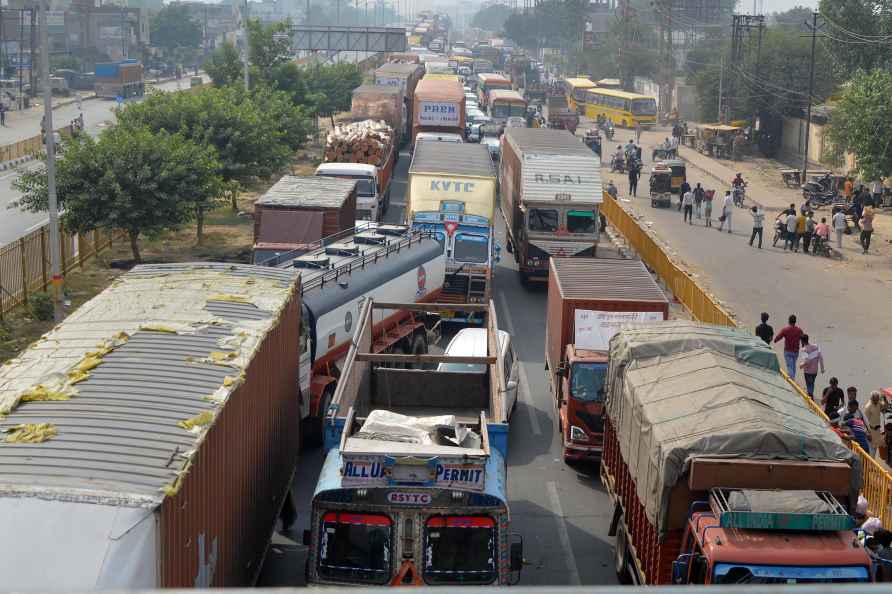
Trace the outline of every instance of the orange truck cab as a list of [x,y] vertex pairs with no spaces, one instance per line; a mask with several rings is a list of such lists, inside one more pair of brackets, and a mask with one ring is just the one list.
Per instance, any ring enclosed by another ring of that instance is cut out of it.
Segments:
[[669,304],[666,296],[640,261],[630,260],[552,257],[549,262],[547,313],[545,354],[548,383],[553,399],[562,437],[564,461],[599,459],[603,448],[603,413],[607,367],[607,351],[609,339],[626,322],[664,320],[668,318]]

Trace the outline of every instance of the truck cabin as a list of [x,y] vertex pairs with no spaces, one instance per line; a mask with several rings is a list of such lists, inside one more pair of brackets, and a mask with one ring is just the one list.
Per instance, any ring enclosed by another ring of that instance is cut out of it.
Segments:
[[572,343],[566,346],[566,361],[558,370],[562,383],[562,393],[569,397],[560,401],[562,426],[564,430],[565,460],[578,460],[590,457],[593,452],[599,452],[603,446],[603,411],[606,394],[606,383],[608,359],[606,352],[578,349]]
[[[871,581],[871,570],[865,550],[859,546],[851,529],[854,523],[844,508],[829,493],[808,491],[771,491],[714,489],[709,501],[694,502],[682,541],[681,553],[673,565],[673,581],[677,584],[799,584],[865,582]],[[776,500],[777,507],[766,508],[784,510],[784,506],[795,502],[789,511],[714,511],[716,492],[740,499],[740,494],[754,494],[762,500],[759,509],[766,509],[764,501]],[[807,507],[812,513],[803,512]]]
[[379,221],[381,213],[381,197],[378,179],[378,166],[356,163],[322,163],[317,168],[315,174],[317,176],[354,180],[357,182],[357,191],[356,220]]
[[526,229],[532,234],[549,233],[567,235],[597,235],[597,209],[589,209],[571,206],[564,207],[553,204],[533,205],[525,205],[525,217]]

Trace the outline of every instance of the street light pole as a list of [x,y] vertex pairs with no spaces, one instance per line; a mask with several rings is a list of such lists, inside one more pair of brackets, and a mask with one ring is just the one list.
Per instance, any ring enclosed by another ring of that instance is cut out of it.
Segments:
[[56,177],[54,135],[53,130],[52,93],[49,76],[48,8],[45,4],[46,0],[39,0],[41,49],[40,53],[41,65],[41,74],[44,97],[44,116],[45,142],[47,157],[46,161],[48,198],[50,251],[52,282],[52,291],[54,307],[54,318],[57,322],[62,320],[61,290],[62,278],[60,250],[61,246],[56,188]]
[[244,48],[243,57],[244,79],[244,86],[246,91],[250,91],[249,62],[249,53],[250,49],[249,45],[248,22],[248,0],[245,0],[244,7],[244,13],[242,19],[242,23]]
[[809,82],[808,103],[805,133],[805,147],[803,159],[803,166],[801,178],[803,185],[807,180],[807,174],[811,119],[814,87],[815,56],[816,46],[816,41],[818,33],[818,23],[819,11],[813,12],[813,22],[811,26],[812,34],[811,57]]

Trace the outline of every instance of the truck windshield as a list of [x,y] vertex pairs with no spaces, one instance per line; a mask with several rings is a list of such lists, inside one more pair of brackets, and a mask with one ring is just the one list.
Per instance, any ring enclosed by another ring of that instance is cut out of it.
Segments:
[[428,584],[489,584],[497,578],[495,541],[496,537],[494,520],[487,517],[459,516],[447,516],[428,518],[426,525],[424,561],[424,578]]
[[867,567],[849,566],[836,567],[828,566],[807,567],[795,566],[767,566],[743,565],[719,563],[715,566],[713,584],[778,584],[811,583],[864,582],[870,581]]
[[557,231],[559,218],[557,210],[533,208],[529,210],[528,221],[528,227],[530,231],[549,232],[553,232]]
[[501,103],[493,103],[491,110],[491,116],[494,118],[506,118],[511,115],[510,110],[510,105]]
[[453,254],[454,260],[458,262],[475,263],[486,263],[488,260],[488,237],[480,235],[464,233],[457,233],[455,240]]
[[357,182],[357,192],[358,196],[367,197],[374,197],[376,194],[376,180],[369,178],[356,178]]
[[656,104],[653,98],[648,99],[636,99],[631,102],[631,110],[634,115],[656,115]]
[[605,395],[604,387],[606,371],[606,366],[602,363],[577,363],[572,365],[571,376],[571,396],[581,401],[588,402],[603,402]]
[[330,579],[378,584],[386,583],[390,575],[391,522],[388,517],[381,515],[328,512],[322,517],[319,544],[318,569],[320,575]]
[[510,110],[510,115],[518,117],[526,117],[526,105],[522,104],[512,104]]
[[567,214],[567,230],[571,233],[583,233],[590,234],[595,232],[595,219],[593,211],[569,211]]

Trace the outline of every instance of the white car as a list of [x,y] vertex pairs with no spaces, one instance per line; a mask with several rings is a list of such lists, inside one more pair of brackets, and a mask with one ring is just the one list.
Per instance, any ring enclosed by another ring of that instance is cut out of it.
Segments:
[[466,114],[466,120],[471,123],[476,124],[483,124],[492,120],[484,113],[478,109],[469,109]]
[[487,147],[494,162],[500,160],[500,140],[498,137],[490,136],[485,136],[480,140],[480,144]]
[[[499,348],[502,360],[502,384],[505,396],[504,401],[506,419],[510,419],[516,405],[518,388],[518,378],[517,359],[511,343],[511,335],[500,329],[498,335]],[[459,331],[449,342],[444,352],[444,356],[462,356],[487,357],[487,328],[466,328]],[[440,363],[436,371],[475,373],[485,373],[486,369],[484,364]]]
[[468,125],[466,137],[468,142],[479,142],[481,138],[481,126],[484,124],[478,123],[472,123]]

